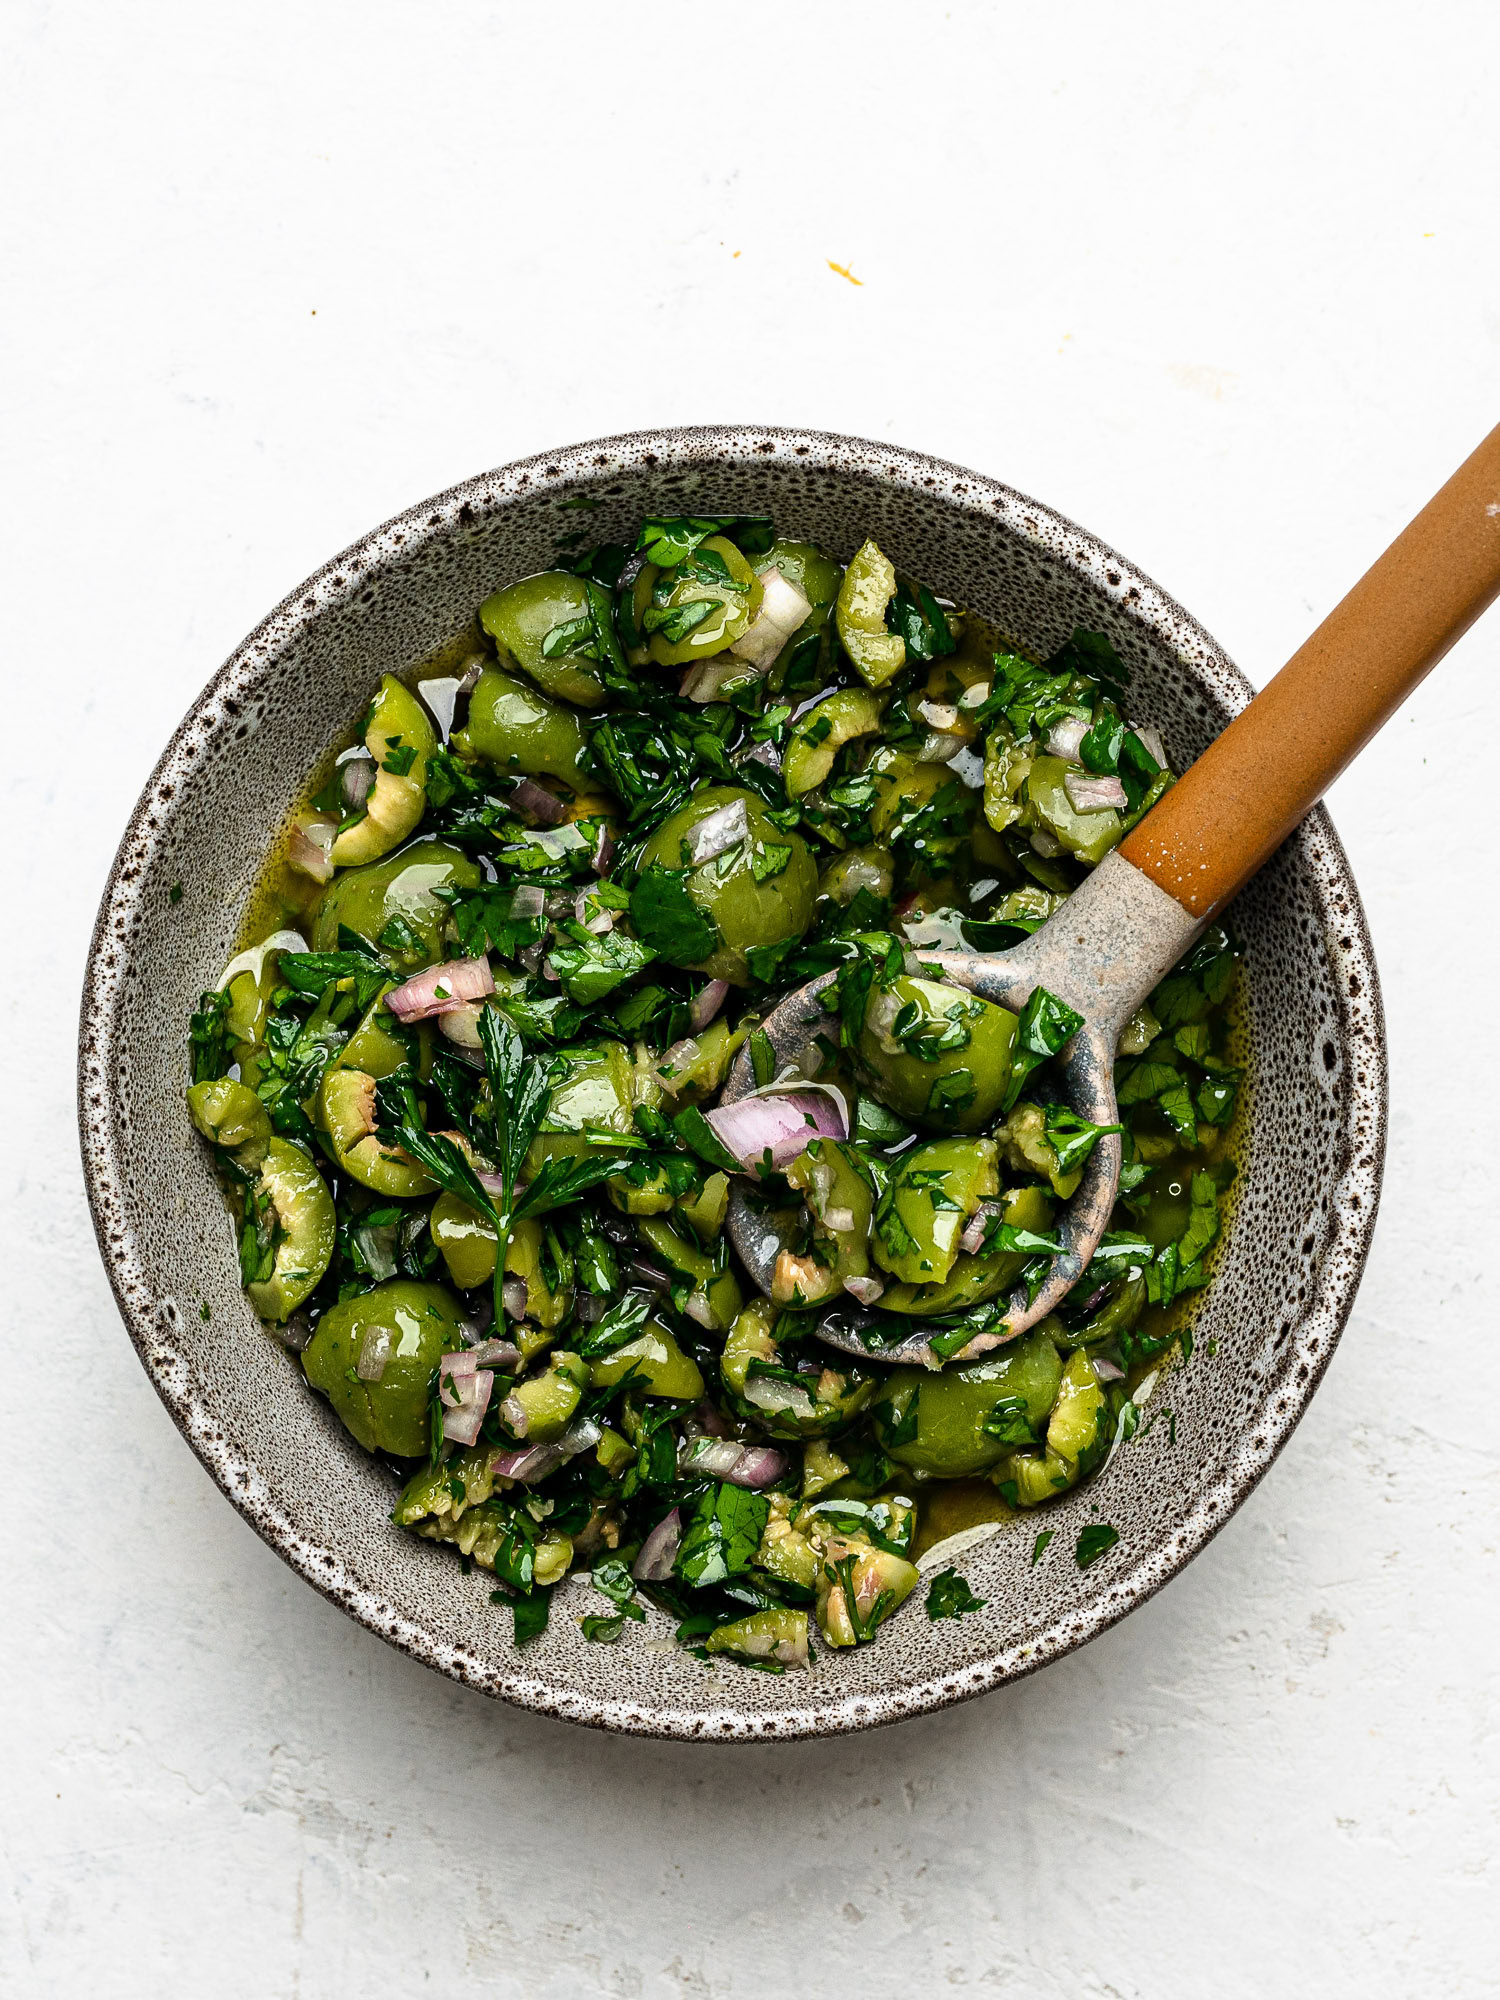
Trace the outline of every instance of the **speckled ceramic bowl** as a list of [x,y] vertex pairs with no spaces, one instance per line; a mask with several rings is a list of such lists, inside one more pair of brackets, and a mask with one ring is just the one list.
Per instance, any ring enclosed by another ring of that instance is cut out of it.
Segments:
[[[772,512],[781,528],[846,556],[870,533],[897,562],[1045,654],[1079,622],[1107,632],[1133,670],[1134,712],[1160,728],[1179,769],[1249,700],[1250,686],[1205,632],[1151,581],[1069,521],[989,478],[910,451],[833,435],[733,427],[634,435],[585,444],[475,478],[379,528],[288,597],[217,673],[168,746],[130,821],[106,890],[88,965],[81,1029],[80,1112],[84,1161],[98,1237],[125,1322],[154,1385],[204,1465],[259,1533],[313,1585],[378,1634],[456,1680],[527,1707],[624,1732],[710,1739],[790,1737],[856,1730],[953,1703],[1026,1674],[1093,1637],[1151,1594],[1201,1549],[1266,1470],[1307,1405],[1351,1307],[1375,1219],[1386,1121],[1383,1034],[1375,965],[1356,889],[1332,826],[1320,809],[1237,902],[1234,921],[1247,949],[1253,1072],[1236,1219],[1196,1318],[1197,1354],[1169,1391],[1176,1418],[1118,1454],[1102,1476],[1049,1511],[1053,1552],[1033,1569],[1030,1528],[1003,1532],[964,1553],[962,1568],[987,1607],[960,1621],[929,1622],[917,1594],[869,1646],[778,1678],[677,1653],[658,1613],[612,1648],[582,1641],[575,1618],[593,1598],[585,1583],[565,1583],[546,1636],[518,1653],[483,1575],[390,1525],[393,1477],[355,1447],[280,1344],[261,1330],[240,1289],[230,1222],[183,1105],[185,1019],[226,959],[270,840],[309,770],[365,705],[381,671],[411,666],[461,630],[493,587],[549,565],[558,539],[586,522],[592,540],[630,536],[641,513]],[[1119,1527],[1119,1545],[1083,1574],[1070,1558],[1078,1527],[1100,1516]]]

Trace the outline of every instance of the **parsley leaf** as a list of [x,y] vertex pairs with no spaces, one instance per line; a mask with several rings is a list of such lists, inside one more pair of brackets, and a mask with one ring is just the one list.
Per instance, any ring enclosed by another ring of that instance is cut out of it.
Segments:
[[731,1485],[715,1484],[705,1492],[684,1535],[674,1563],[674,1572],[695,1588],[720,1583],[751,1568],[771,1507],[765,1494]]
[[987,1601],[976,1597],[965,1580],[951,1567],[932,1576],[926,1599],[926,1609],[929,1620],[956,1619],[984,1608]]
[[675,963],[696,964],[709,957],[720,942],[720,933],[712,918],[697,905],[688,892],[689,869],[675,870],[653,863],[642,872],[631,894],[630,917],[637,936],[653,952]]
[[1011,1076],[1003,1107],[1007,1112],[1017,1102],[1028,1076],[1044,1062],[1057,1055],[1074,1033],[1083,1026],[1083,1018],[1044,987],[1038,986],[1028,999],[1019,1017],[1013,1050]]
[[1086,1570],[1117,1544],[1120,1538],[1118,1530],[1108,1523],[1091,1523],[1084,1526],[1078,1536],[1075,1548],[1075,1560],[1080,1570]]
[[617,929],[597,936],[576,923],[567,926],[568,941],[555,941],[548,956],[570,998],[584,1006],[603,998],[654,961],[656,952]]
[[190,1017],[189,1032],[192,1078],[195,1084],[219,1079],[226,1074],[231,1062],[229,1047],[230,1039],[228,1020],[231,1004],[227,991],[214,991],[201,994],[198,1010]]

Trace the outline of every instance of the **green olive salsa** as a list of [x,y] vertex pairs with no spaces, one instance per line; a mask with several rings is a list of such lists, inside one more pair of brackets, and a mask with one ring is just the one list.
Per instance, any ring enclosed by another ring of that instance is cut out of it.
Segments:
[[[464,642],[408,685],[392,675],[287,832],[244,949],[191,1019],[189,1103],[235,1215],[245,1290],[361,1445],[398,1463],[395,1521],[490,1571],[521,1643],[545,1627],[552,1586],[581,1567],[600,1596],[584,1636],[615,1643],[649,1598],[674,1616],[681,1645],[775,1671],[869,1640],[918,1585],[917,1555],[968,1527],[1023,1518],[1085,1481],[1133,1433],[1164,1370],[1192,1353],[1182,1302],[1205,1283],[1233,1173],[1235,943],[1212,928],[1125,1028],[1116,1073],[1125,1163],[1111,1229],[1060,1311],[982,1360],[931,1369],[881,1364],[880,1347],[921,1323],[948,1358],[1042,1282],[1057,1221],[1101,1132],[1065,1105],[1056,1059],[1080,1021],[1042,988],[1017,1015],[944,981],[922,951],[1006,948],[1042,924],[1172,782],[1161,738],[1126,719],[1126,669],[1107,639],[1081,628],[1048,659],[1035,659],[895,568],[870,540],[843,566],[758,518],[647,520],[634,550],[606,544],[494,592]],[[783,1074],[762,1023],[781,995],[825,973],[829,1028],[798,1069]],[[753,1295],[725,1231],[732,1184],[766,1212],[781,1240],[770,1298]],[[962,1618],[984,1603],[950,1567],[928,1585],[928,1616]],[[868,1364],[820,1343],[815,1329],[833,1311],[859,1324]],[[741,1048],[758,1088],[729,1105],[717,1100]],[[1083,1568],[1118,1539],[1094,1521],[1072,1551]],[[1037,1525],[1030,1561],[1042,1561],[1054,1531]]]

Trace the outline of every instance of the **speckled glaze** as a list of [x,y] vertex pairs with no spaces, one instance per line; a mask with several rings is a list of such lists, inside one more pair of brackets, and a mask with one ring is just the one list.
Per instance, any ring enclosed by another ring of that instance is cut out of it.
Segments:
[[[596,1605],[585,1581],[562,1585],[547,1635],[518,1653],[485,1576],[391,1525],[392,1476],[358,1450],[242,1296],[228,1215],[183,1106],[185,1018],[225,961],[271,839],[310,769],[363,709],[382,670],[403,670],[458,633],[496,585],[550,565],[560,535],[625,538],[642,512],[773,512],[781,529],[846,556],[870,533],[897,563],[1045,653],[1081,622],[1107,633],[1133,671],[1132,712],[1159,727],[1179,769],[1250,699],[1250,687],[1208,635],[1150,580],[1069,521],[996,481],[911,451],[829,434],[728,426],[631,435],[580,445],[472,479],[381,527],[285,599],[218,672],[174,736],[133,814],[105,891],[87,969],[81,1022],[79,1111],[84,1164],[98,1239],[126,1325],[156,1389],[206,1468],[262,1537],[323,1594],[412,1656],[483,1692],[570,1720],[642,1735],[749,1740],[853,1732],[957,1702],[1033,1671],[1096,1635],[1150,1595],[1200,1550],[1257,1483],[1307,1406],[1350,1310],[1374,1225],[1383,1159],[1386,1099],[1383,1029],[1375,966],[1356,888],[1328,816],[1319,809],[1238,900],[1232,918],[1246,947],[1254,1066],[1234,1223],[1196,1315],[1197,1355],[1170,1387],[1176,1443],[1163,1423],[1046,1514],[1056,1538],[1035,1569],[1026,1525],[966,1550],[961,1567],[987,1608],[960,1621],[929,1622],[918,1592],[867,1648],[821,1658],[813,1672],[774,1677],[677,1653],[658,1613],[612,1647],[583,1642],[575,1618]],[[1119,1545],[1083,1574],[1070,1557],[1079,1526],[1102,1517],[1120,1529]],[[575,496],[601,503],[590,513],[562,509]]]

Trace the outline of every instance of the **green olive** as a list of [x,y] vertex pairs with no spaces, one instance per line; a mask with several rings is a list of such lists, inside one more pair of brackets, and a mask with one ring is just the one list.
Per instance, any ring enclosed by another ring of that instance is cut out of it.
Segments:
[[[738,1314],[725,1342],[720,1364],[722,1384],[727,1398],[739,1415],[774,1437],[793,1439],[826,1438],[848,1430],[875,1393],[876,1377],[856,1365],[833,1362],[825,1352],[783,1356],[772,1334],[776,1313],[768,1300],[757,1299]],[[794,1383],[758,1370],[789,1369],[799,1378]]]
[[886,1390],[873,1412],[878,1439],[886,1454],[902,1467],[929,1478],[961,1478],[983,1472],[998,1464],[1027,1431],[1040,1436],[1057,1396],[1064,1369],[1047,1321],[1018,1342],[977,1362],[936,1373],[917,1368],[897,1368],[888,1375]]
[[376,1078],[363,1071],[346,1067],[326,1070],[318,1092],[318,1119],[341,1169],[364,1186],[389,1197],[412,1198],[431,1192],[437,1184],[424,1168],[404,1155],[383,1145],[375,1135],[375,1102]]
[[590,1371],[593,1388],[613,1387],[629,1378],[631,1387],[640,1389],[647,1397],[695,1402],[704,1395],[704,1378],[695,1361],[685,1353],[670,1332],[655,1322],[649,1322],[640,1335],[603,1359],[593,1363]]
[[911,1285],[943,1285],[959,1256],[958,1241],[967,1219],[975,1213],[981,1202],[998,1192],[995,1144],[987,1138],[931,1140],[900,1155],[882,1205],[883,1223],[877,1227],[874,1243],[876,1261],[900,1280]]
[[218,1147],[234,1151],[249,1146],[261,1158],[271,1132],[268,1115],[260,1098],[244,1084],[226,1077],[193,1085],[187,1090],[187,1103],[194,1124],[200,1133]]
[[1120,813],[1112,808],[1079,811],[1068,797],[1065,781],[1070,767],[1057,757],[1044,755],[1033,757],[1025,783],[1026,795],[1040,825],[1068,851],[1090,865],[1097,864],[1123,837],[1125,823]]
[[881,901],[890,900],[894,870],[892,855],[888,849],[873,847],[856,847],[834,855],[822,868],[819,878],[819,893],[842,906],[848,906],[862,890]]
[[407,963],[427,964],[440,960],[448,907],[433,893],[437,888],[473,889],[481,880],[480,868],[466,853],[438,839],[419,840],[384,860],[336,877],[321,896],[311,930],[314,951],[336,950],[341,924],[376,944],[393,919],[400,917],[416,936],[417,948],[391,953]]
[[274,1212],[277,1238],[271,1276],[245,1286],[252,1304],[263,1319],[284,1322],[315,1289],[328,1267],[335,1246],[337,1225],[333,1200],[319,1170],[305,1151],[287,1139],[271,1138],[260,1166],[256,1196]]
[[772,1297],[778,1304],[798,1306],[820,1304],[842,1293],[848,1278],[863,1278],[869,1274],[868,1240],[874,1196],[867,1170],[856,1151],[831,1139],[815,1139],[786,1167],[789,1184],[805,1196],[814,1222],[813,1244],[806,1254],[783,1249],[774,1268]]
[[329,856],[335,867],[369,864],[385,855],[416,830],[425,809],[426,766],[438,743],[425,710],[415,696],[389,674],[383,678],[371,710],[363,740],[376,765],[376,776],[360,817],[344,826],[333,841]]
[[586,740],[578,715],[510,674],[487,667],[472,692],[467,723],[451,740],[459,754],[482,758],[501,772],[557,778],[577,793],[586,790],[594,781],[584,767]]
[[[719,941],[701,958],[689,958],[687,948],[661,950],[667,961],[743,986],[751,980],[749,952],[801,939],[811,920],[817,885],[816,864],[801,834],[776,827],[756,795],[738,788],[713,786],[698,792],[688,804],[669,816],[647,841],[641,857],[641,868],[687,869],[686,890],[694,906],[711,920]],[[743,803],[749,835],[735,846],[696,865],[691,863],[691,835],[702,820],[739,800]],[[766,871],[787,855],[775,874]]]
[[596,1150],[589,1131],[613,1131],[628,1135],[633,1131],[634,1073],[629,1054],[620,1044],[611,1042],[569,1052],[562,1062],[562,1072],[554,1085],[544,1120],[527,1153],[524,1178],[533,1180],[548,1160],[578,1157]]
[[[513,1222],[504,1261],[506,1273],[525,1282],[527,1295],[525,1317],[547,1331],[555,1328],[567,1318],[574,1296],[571,1261],[564,1257],[560,1268],[553,1257],[544,1257],[544,1223],[532,1217]],[[445,1191],[433,1205],[428,1223],[432,1238],[442,1255],[451,1280],[460,1290],[469,1291],[490,1283],[494,1273],[496,1235],[493,1223],[455,1195]],[[556,1282],[549,1285],[549,1264]]]
[[759,611],[763,588],[746,558],[733,543],[720,536],[711,536],[682,564],[659,573],[652,581],[649,602],[640,614],[651,660],[661,665],[687,665],[729,647],[742,637]]
[[510,1424],[515,1433],[529,1442],[545,1443],[561,1435],[571,1422],[590,1381],[589,1365],[570,1350],[559,1350],[549,1356],[541,1372],[519,1383],[501,1406],[501,1418]]
[[883,705],[881,697],[867,688],[847,688],[831,693],[800,717],[788,736],[783,756],[783,781],[788,798],[796,798],[825,783],[837,756],[848,742],[879,731]]
[[726,1653],[753,1661],[806,1665],[808,1657],[808,1619],[806,1610],[778,1609],[758,1611],[715,1628],[703,1642],[704,1651],[710,1655]]
[[1001,1107],[1010,1080],[1017,1016],[958,987],[902,975],[886,990],[872,990],[858,1044],[859,1057],[871,1074],[879,1097],[900,1116],[940,1130],[976,1132],[993,1122]]
[[[407,1458],[427,1454],[431,1432],[429,1386],[442,1354],[461,1346],[462,1313],[456,1300],[441,1286],[394,1278],[370,1291],[338,1303],[323,1314],[302,1360],[308,1381],[327,1396],[346,1427],[365,1448]],[[357,1373],[362,1353],[369,1367],[385,1352],[379,1379],[363,1380]]]
[[871,539],[866,541],[851,559],[838,594],[836,613],[837,634],[849,659],[870,687],[881,687],[905,665],[906,652],[903,640],[886,629],[885,612],[896,590],[896,570]]
[[764,557],[757,558],[755,566],[757,575],[763,578],[772,566],[808,599],[814,613],[826,614],[836,602],[843,574],[839,565],[810,544],[778,539]]
[[335,1060],[333,1067],[362,1071],[376,1079],[390,1075],[410,1060],[407,1044],[397,1026],[396,1018],[383,1006],[384,993],[392,989],[387,985],[371,1004]]
[[660,1260],[677,1279],[693,1287],[684,1308],[688,1316],[717,1334],[726,1331],[742,1308],[743,1296],[734,1271],[691,1243],[660,1216],[638,1216],[635,1224],[651,1255]]
[[[1014,1284],[1027,1260],[1023,1252],[984,1255],[960,1253],[943,1283],[889,1284],[880,1299],[881,1310],[925,1316],[955,1313],[1000,1296]],[[1049,1229],[1055,1206],[1045,1190],[1032,1186],[1008,1189],[1001,1199],[1001,1220],[1014,1227],[1040,1233]]]
[[[480,606],[480,623],[494,640],[502,660],[521,669],[548,694],[587,709],[599,705],[605,692],[595,656],[588,592],[582,580],[568,572],[556,571],[530,576],[493,594]],[[559,633],[550,655],[544,650],[550,634]]]

